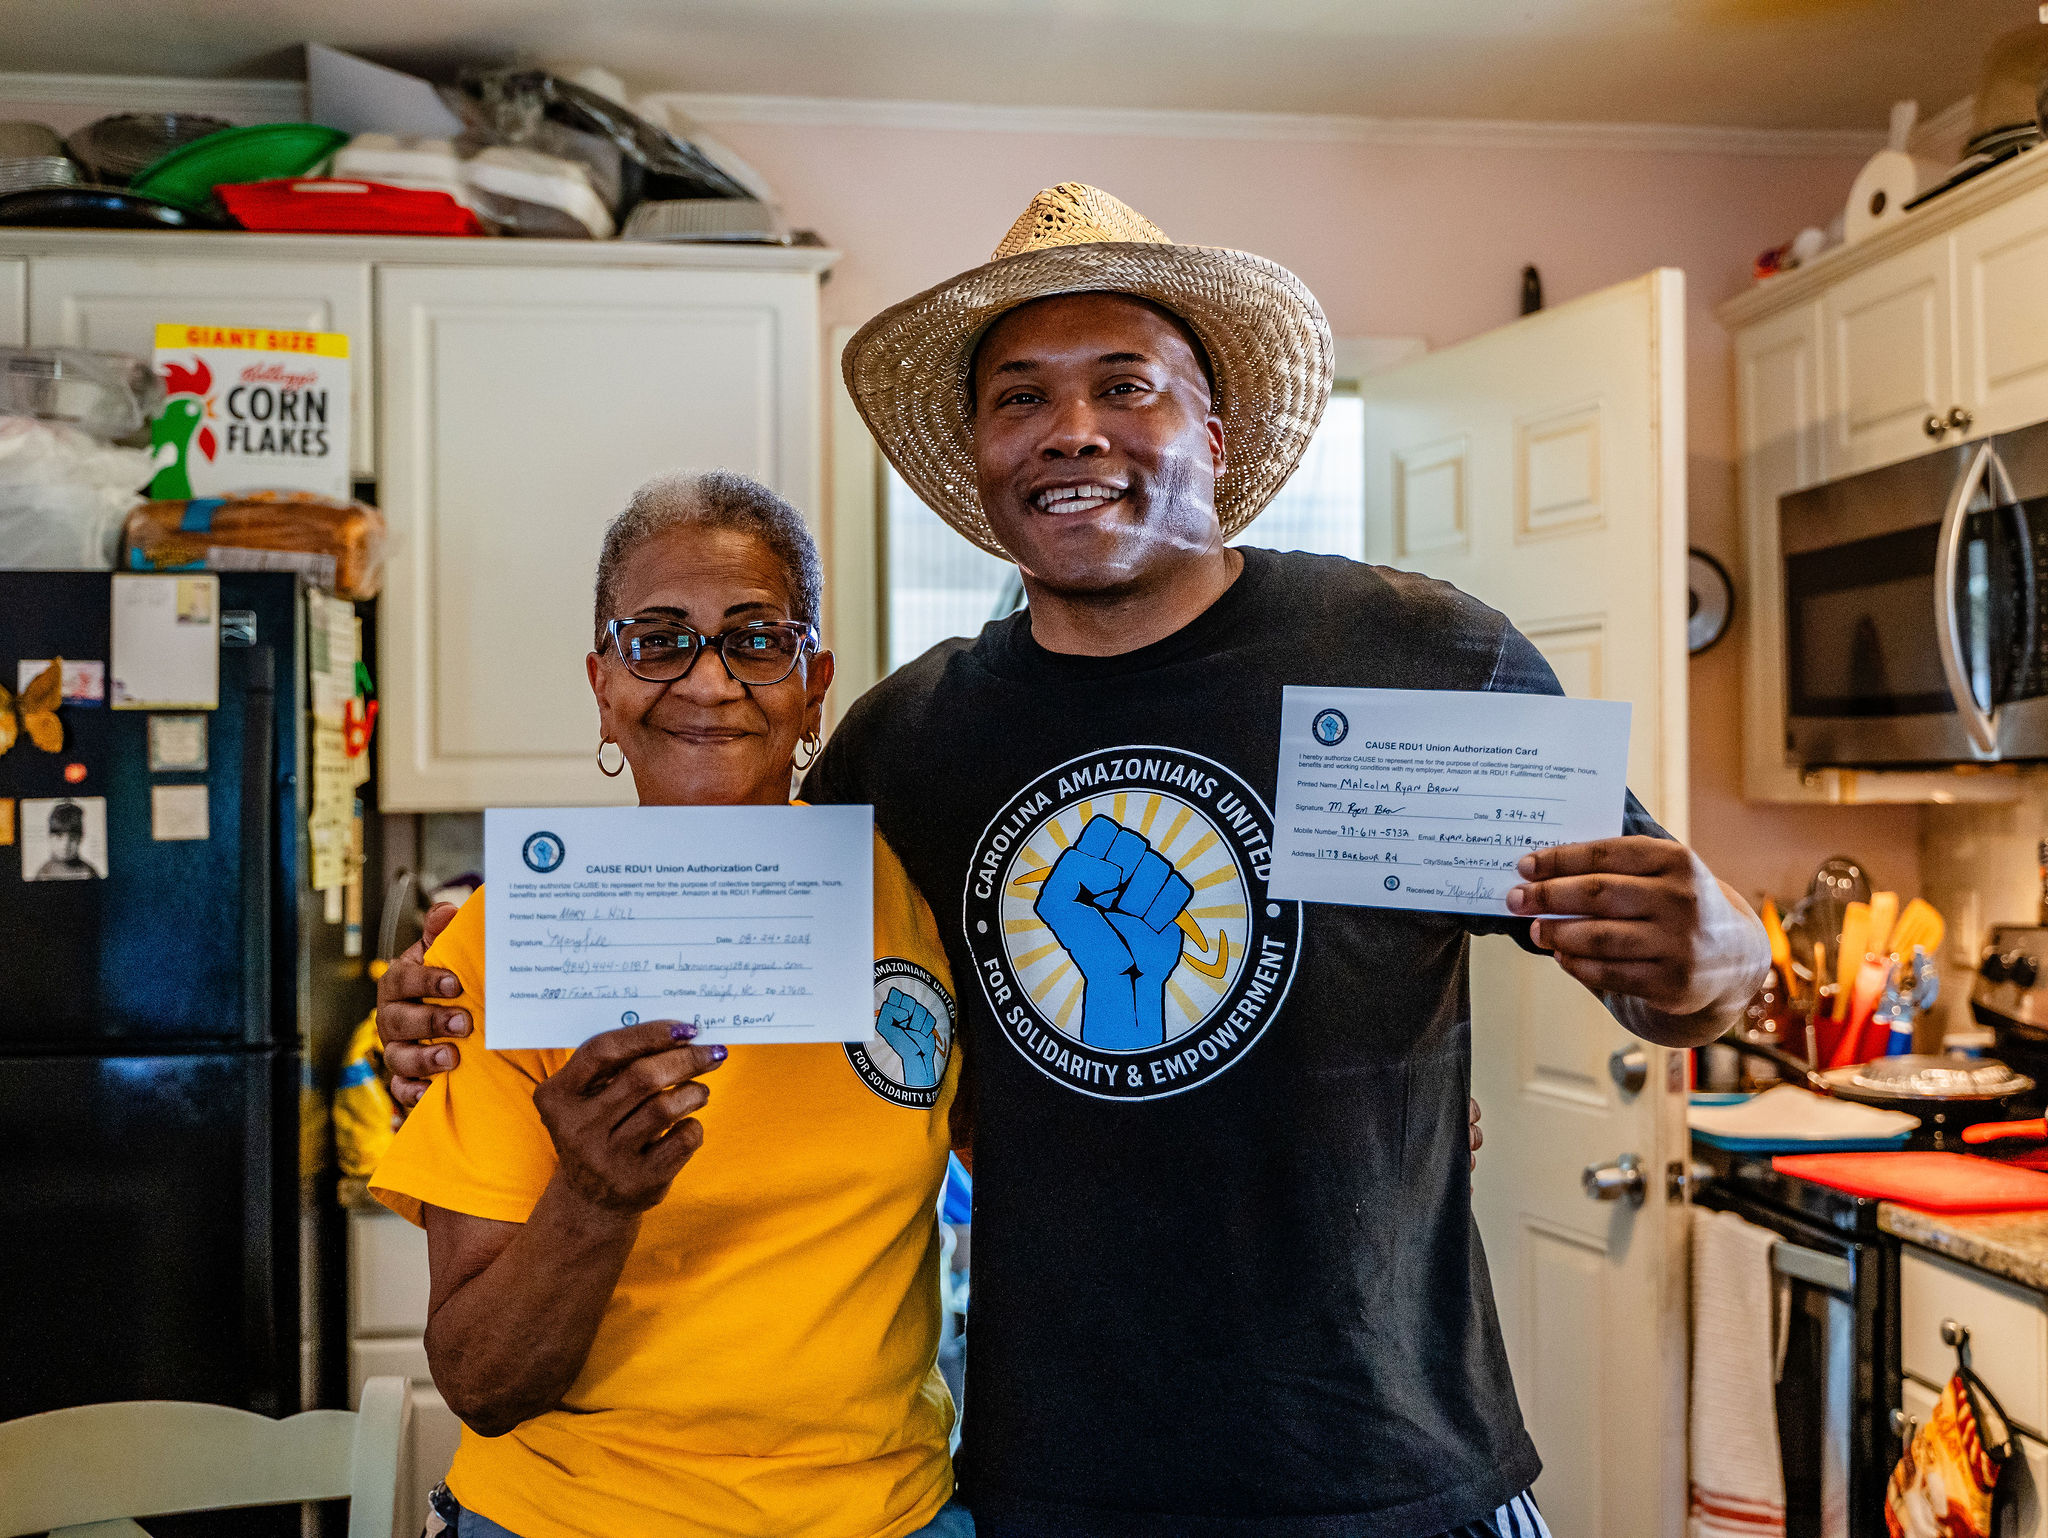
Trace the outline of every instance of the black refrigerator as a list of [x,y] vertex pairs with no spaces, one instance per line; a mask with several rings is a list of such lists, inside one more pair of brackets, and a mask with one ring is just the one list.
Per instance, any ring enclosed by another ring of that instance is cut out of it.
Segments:
[[[13,848],[0,847],[0,1419],[81,1403],[157,1397],[218,1402],[276,1416],[340,1399],[340,1224],[331,1179],[301,1153],[301,1105],[318,1057],[369,1004],[369,986],[308,884],[308,722],[305,599],[296,575],[252,572],[219,575],[219,706],[169,723],[153,760],[151,712],[80,700],[61,706],[62,750],[43,752],[25,731],[0,760],[0,828],[11,824]],[[23,660],[109,660],[112,573],[0,571],[0,682],[13,687]],[[200,787],[173,792],[170,829],[152,797],[162,787]],[[195,798],[204,797],[204,836],[195,836]]]

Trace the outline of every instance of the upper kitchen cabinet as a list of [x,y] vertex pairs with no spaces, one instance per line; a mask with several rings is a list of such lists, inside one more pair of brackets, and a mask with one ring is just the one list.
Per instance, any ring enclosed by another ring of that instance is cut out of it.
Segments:
[[1950,266],[1946,242],[1935,241],[1853,275],[1828,290],[1821,298],[1830,474],[1843,475],[1910,457],[1930,448],[1929,418],[1940,422],[1955,401],[1953,355],[1950,332]]
[[265,243],[262,257],[237,256],[233,236],[217,240],[204,257],[165,257],[152,254],[145,244],[120,254],[48,254],[33,258],[28,283],[28,336],[34,346],[63,345],[151,355],[158,322],[175,322],[347,333],[351,338],[354,475],[369,479],[377,474],[372,396],[375,355],[370,319],[371,265],[366,261],[321,261],[277,258],[275,243]]
[[2048,186],[2039,187],[1958,228],[1953,237],[1960,401],[1971,420],[1964,436],[1996,433],[2048,419]]
[[1779,499],[1790,492],[2048,419],[2048,153],[2020,156],[1921,207],[1856,245],[1837,249],[1794,272],[1763,282],[1720,308],[1734,342],[1745,572],[1744,787],[1752,801],[1932,801],[2011,799],[2019,782],[2011,776],[1902,771],[1805,770],[1787,755]]
[[25,344],[27,337],[27,263],[21,260],[0,259],[0,346]]
[[1820,386],[1823,326],[1821,305],[1807,302],[1738,332],[1735,342],[1739,410],[1738,445],[1742,460],[1740,495],[1749,582],[1745,618],[1748,634],[1744,699],[1745,787],[1752,800],[1829,800],[1830,786],[1787,763],[1783,748],[1785,677],[1775,660],[1782,654],[1784,619],[1778,565],[1778,498],[1826,479],[1826,459]]
[[379,269],[376,311],[383,462],[380,499],[390,527],[387,585],[380,604],[381,806],[396,812],[499,806],[631,802],[632,778],[605,779],[595,765],[599,726],[582,664],[593,637],[592,583],[602,530],[641,481],[664,470],[729,468],[763,480],[808,513],[816,509],[820,393],[817,282],[827,254],[813,252],[810,270],[791,270],[796,253],[778,253],[785,270],[750,270],[739,252],[724,270],[388,266]]

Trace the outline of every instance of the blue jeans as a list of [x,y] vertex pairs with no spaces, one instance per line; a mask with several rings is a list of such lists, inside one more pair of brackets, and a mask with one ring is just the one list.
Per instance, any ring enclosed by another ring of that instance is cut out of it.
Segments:
[[[968,1510],[956,1502],[949,1502],[934,1518],[931,1523],[911,1534],[908,1538],[974,1538],[974,1522]],[[464,1508],[455,1525],[455,1538],[518,1538],[506,1528],[475,1512]]]

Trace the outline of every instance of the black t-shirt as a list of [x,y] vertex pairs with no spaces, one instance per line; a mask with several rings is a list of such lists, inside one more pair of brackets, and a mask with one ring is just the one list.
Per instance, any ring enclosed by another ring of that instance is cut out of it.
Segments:
[[[1283,684],[1562,692],[1543,658],[1501,615],[1439,581],[1346,560],[1245,549],[1242,575],[1209,610],[1166,640],[1111,658],[1052,654],[1036,644],[1024,612],[930,651],[854,704],[804,786],[813,802],[865,802],[938,916],[959,990],[975,1103],[975,1254],[961,1483],[980,1523],[1001,1534],[1416,1538],[1486,1515],[1535,1480],[1540,1463],[1519,1415],[1469,1197],[1467,936],[1528,926],[1420,912],[1276,901],[1266,895]],[[1631,797],[1629,831],[1660,832]]]

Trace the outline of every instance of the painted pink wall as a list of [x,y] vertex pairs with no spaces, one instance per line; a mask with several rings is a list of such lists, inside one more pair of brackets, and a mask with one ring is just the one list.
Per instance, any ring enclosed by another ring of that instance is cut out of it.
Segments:
[[[1439,347],[1514,319],[1522,265],[1536,263],[1554,302],[1667,265],[1687,273],[1691,539],[1724,562],[1745,591],[1734,497],[1731,352],[1713,307],[1745,287],[1752,255],[1835,213],[1857,168],[1853,160],[1585,150],[1398,148],[1353,144],[711,123],[706,124],[767,176],[797,224],[815,227],[845,254],[824,290],[828,323],[849,324],[985,258],[1036,188],[1069,179],[1115,192],[1180,240],[1253,249],[1296,270],[1322,299],[1337,335],[1420,335]],[[1918,819],[1913,808],[1801,808],[1748,805],[1739,795],[1740,630],[1691,664],[1691,839],[1711,865],[1744,892],[1797,896],[1818,860],[1843,851],[1861,858],[1881,884],[1916,891]]]

